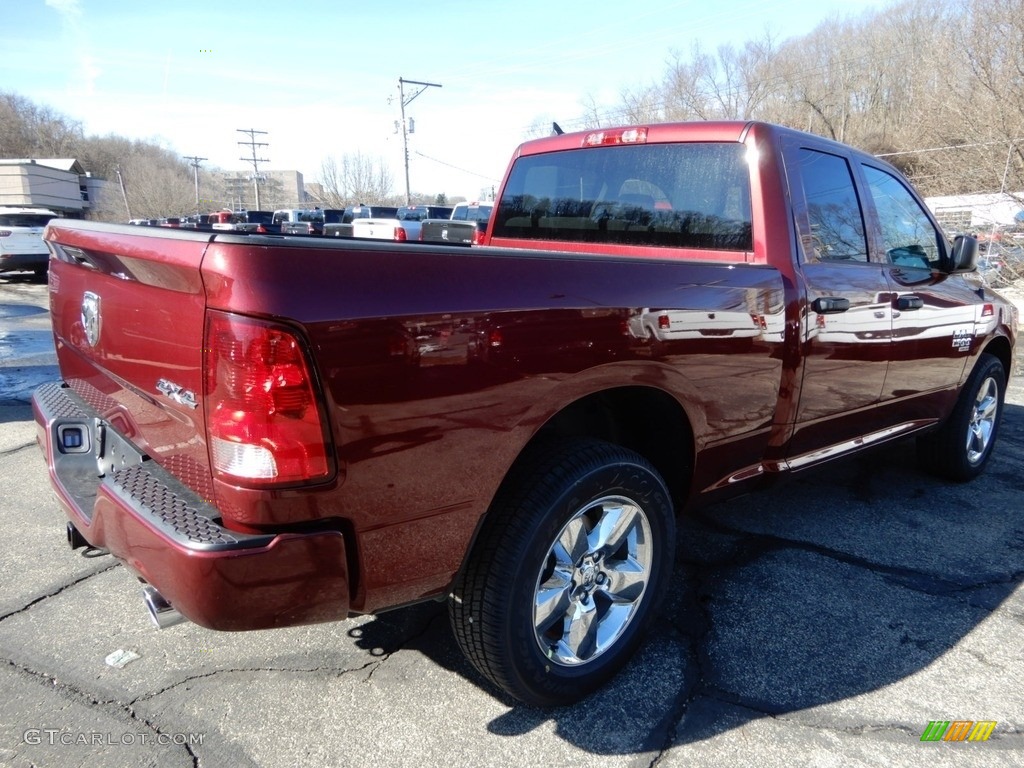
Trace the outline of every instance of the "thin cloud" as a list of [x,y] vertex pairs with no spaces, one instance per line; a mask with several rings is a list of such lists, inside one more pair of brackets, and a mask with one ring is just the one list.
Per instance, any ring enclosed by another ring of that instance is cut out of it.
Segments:
[[81,16],[81,6],[79,0],[45,0],[45,5],[52,8],[65,16],[77,18]]
[[60,14],[65,31],[74,42],[76,56],[78,60],[78,66],[71,84],[71,89],[80,95],[91,96],[95,94],[95,84],[102,71],[87,44],[87,34],[82,23],[82,8],[80,0],[45,0],[45,4]]

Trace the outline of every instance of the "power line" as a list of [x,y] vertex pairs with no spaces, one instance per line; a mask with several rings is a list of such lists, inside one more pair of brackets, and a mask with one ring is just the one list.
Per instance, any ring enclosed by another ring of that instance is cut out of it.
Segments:
[[501,179],[471,171],[467,169],[456,166],[452,164],[427,155],[415,150],[415,154],[428,160],[464,173],[493,182],[500,182]]
[[1023,139],[1004,139],[986,142],[970,143],[940,147],[927,148],[880,154],[875,156],[882,158],[886,157],[944,151],[958,149],[988,146],[1020,143]]

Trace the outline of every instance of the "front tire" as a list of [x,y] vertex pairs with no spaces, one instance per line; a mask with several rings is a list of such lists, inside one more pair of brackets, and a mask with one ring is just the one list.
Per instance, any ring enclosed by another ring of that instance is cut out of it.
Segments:
[[939,430],[918,438],[918,450],[924,468],[941,477],[961,482],[972,480],[982,472],[990,457],[996,440],[1004,403],[1006,380],[1006,373],[1000,360],[991,354],[983,353],[967,381],[949,418]]
[[667,587],[673,568],[675,525],[670,493],[656,470],[641,456],[619,446],[594,440],[570,440],[547,446],[517,465],[495,499],[488,519],[449,604],[453,631],[467,657],[487,679],[521,701],[538,707],[571,703],[596,690],[621,669],[638,646]]

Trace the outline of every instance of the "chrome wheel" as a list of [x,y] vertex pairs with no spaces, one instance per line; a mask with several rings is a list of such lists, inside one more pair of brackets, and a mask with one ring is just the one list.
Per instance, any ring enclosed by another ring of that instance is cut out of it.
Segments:
[[641,643],[671,580],[674,559],[675,519],[670,493],[662,477],[646,459],[625,447],[587,437],[540,440],[516,462],[495,498],[463,573],[453,587],[448,607],[453,630],[466,657],[487,679],[523,703],[546,707],[578,701],[612,678],[627,662]]
[[609,496],[592,501],[573,515],[552,543],[537,578],[533,610],[534,635],[543,655],[553,663],[563,666],[579,666],[594,660],[616,643],[636,615],[649,581],[654,558],[650,521],[641,506],[631,499],[621,496]]
[[973,479],[981,473],[990,459],[997,439],[1003,406],[1004,385],[1007,379],[1004,366],[998,358],[988,353],[982,353],[962,389],[954,407],[941,427],[918,437],[919,456],[925,469],[941,477],[961,482]]
[[966,443],[967,459],[970,464],[976,464],[984,457],[994,434],[999,412],[999,383],[992,377],[987,377],[979,388],[971,410],[969,424],[966,436]]

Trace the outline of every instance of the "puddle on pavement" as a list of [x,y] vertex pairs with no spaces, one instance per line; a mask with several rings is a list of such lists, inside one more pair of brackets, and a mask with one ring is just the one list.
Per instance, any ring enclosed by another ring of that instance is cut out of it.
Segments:
[[39,357],[55,355],[53,336],[49,331],[38,330],[34,331],[12,331],[0,330],[0,363],[7,366],[23,361],[27,366],[38,362]]
[[26,317],[46,313],[47,309],[36,306],[24,304],[0,304],[0,319],[9,319]]

